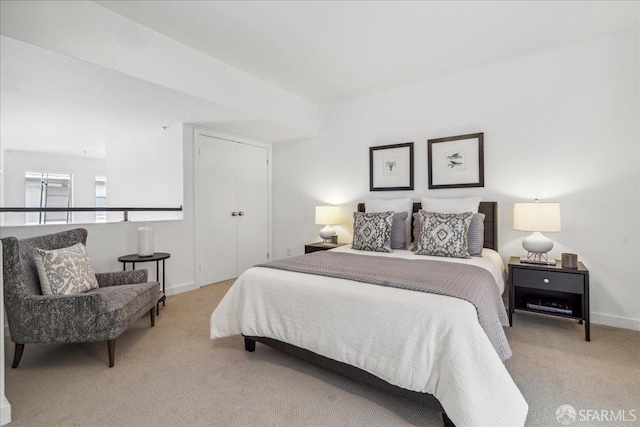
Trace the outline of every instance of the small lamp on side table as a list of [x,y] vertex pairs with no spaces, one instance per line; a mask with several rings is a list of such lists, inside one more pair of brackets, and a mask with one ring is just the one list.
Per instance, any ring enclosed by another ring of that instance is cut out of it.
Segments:
[[315,225],[326,225],[320,232],[319,235],[323,239],[323,243],[331,243],[331,237],[336,235],[336,233],[330,225],[335,225],[340,223],[340,206],[325,205],[325,206],[316,206]]
[[555,265],[555,260],[549,260],[547,254],[553,247],[553,241],[547,237],[541,234],[541,232],[557,232],[561,231],[561,227],[560,208],[559,203],[539,203],[537,199],[532,203],[514,203],[514,211],[513,228],[517,230],[534,232],[522,241],[523,249],[527,250],[527,257],[521,259],[521,263],[529,263],[551,265]]

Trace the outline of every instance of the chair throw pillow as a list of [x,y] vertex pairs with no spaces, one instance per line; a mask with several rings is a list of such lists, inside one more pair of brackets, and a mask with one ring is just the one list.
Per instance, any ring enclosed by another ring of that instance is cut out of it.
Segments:
[[34,249],[34,260],[40,281],[41,289],[43,295],[68,295],[82,293],[99,287],[95,274],[90,265],[90,261],[87,255],[85,246],[80,242],[70,247],[53,250]]
[[416,254],[421,255],[427,255],[457,258],[470,258],[468,250],[468,230],[473,214],[470,212],[459,214],[444,214],[429,212],[421,210],[418,212],[421,222],[420,238],[417,243],[417,249]]
[[[478,257],[482,255],[484,240],[484,226],[485,214],[481,213],[474,213],[471,219],[467,236],[468,240],[468,249],[469,255]],[[414,213],[413,216],[414,220],[413,229],[413,238],[416,245],[420,237],[421,223],[419,213]]]
[[352,248],[357,250],[381,252],[392,252],[391,241],[391,232],[394,213],[390,212],[366,213],[354,212],[354,232]]

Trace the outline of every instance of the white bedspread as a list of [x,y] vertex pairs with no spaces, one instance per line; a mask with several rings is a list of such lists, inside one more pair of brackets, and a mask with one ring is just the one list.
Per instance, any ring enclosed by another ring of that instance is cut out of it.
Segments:
[[[469,302],[455,298],[345,280],[265,268],[251,268],[239,277],[211,316],[211,339],[240,334],[273,338],[362,369],[394,385],[410,390],[433,394],[440,402],[450,419],[458,426],[503,426],[524,425],[528,406],[478,322],[475,307]],[[504,287],[502,261],[496,252],[484,249],[483,257],[457,261],[474,263],[488,269],[496,277],[498,286]],[[417,257],[409,251],[397,251],[385,256]],[[380,254],[357,251],[357,253],[375,256]],[[336,251],[351,251],[346,246]]]

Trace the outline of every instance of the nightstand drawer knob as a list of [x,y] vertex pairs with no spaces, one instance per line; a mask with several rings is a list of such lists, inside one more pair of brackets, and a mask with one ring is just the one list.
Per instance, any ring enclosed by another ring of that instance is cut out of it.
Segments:
[[543,281],[546,285],[547,284],[550,282],[548,278],[544,278]]

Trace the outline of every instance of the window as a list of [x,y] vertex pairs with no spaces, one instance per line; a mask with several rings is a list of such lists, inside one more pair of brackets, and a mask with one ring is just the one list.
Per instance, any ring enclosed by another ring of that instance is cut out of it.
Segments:
[[[96,176],[95,181],[95,207],[107,207],[106,177],[104,176]],[[107,211],[101,212],[96,212],[96,222],[107,222]]]
[[[68,208],[72,206],[72,175],[56,173],[25,171],[25,207],[53,207]],[[26,214],[26,224],[58,224],[71,223],[71,212],[33,212]]]

